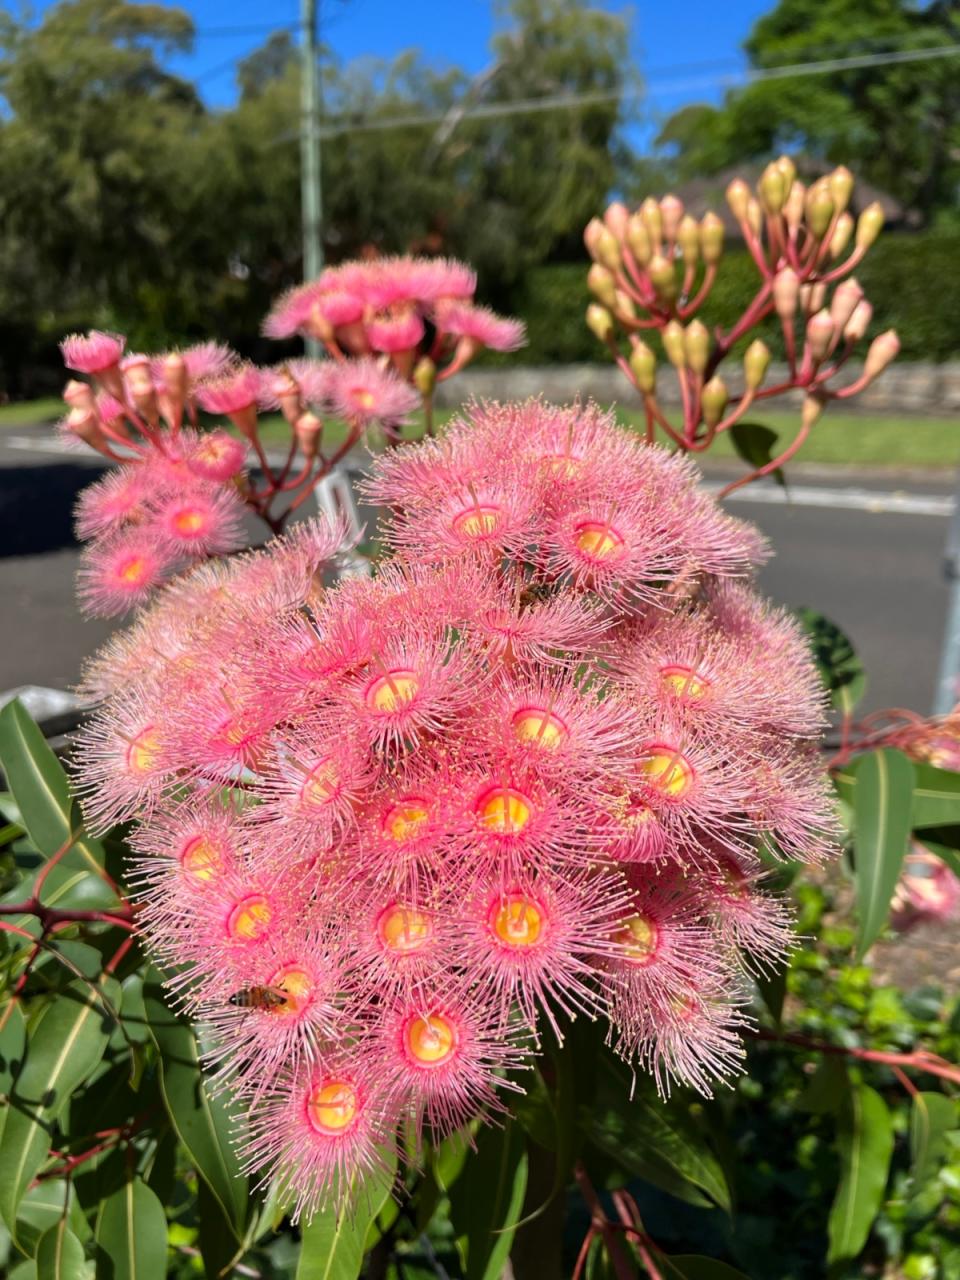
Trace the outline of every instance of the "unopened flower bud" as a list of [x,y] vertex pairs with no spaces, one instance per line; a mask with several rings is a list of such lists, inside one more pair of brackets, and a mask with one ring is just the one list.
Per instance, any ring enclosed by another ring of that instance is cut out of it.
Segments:
[[838,218],[829,242],[829,256],[834,260],[841,256],[849,243],[854,229],[854,219],[849,212],[844,211]]
[[588,271],[587,284],[590,292],[604,305],[612,309],[614,305],[616,290],[616,283],[612,272],[598,263],[593,263]]
[[868,249],[876,240],[883,226],[884,220],[884,214],[881,205],[875,201],[865,208],[857,219],[855,244],[857,249]]
[[78,380],[70,379],[65,386],[62,395],[63,400],[71,409],[94,411],[95,403],[93,390],[89,384]]
[[63,421],[63,428],[94,448],[99,448],[104,442],[103,434],[95,411],[91,408],[77,408],[72,410]]
[[596,304],[592,304],[586,308],[586,324],[591,331],[602,343],[608,343],[614,337],[615,327],[613,317],[606,307]]
[[641,341],[637,341],[632,350],[629,360],[630,368],[636,380],[638,388],[643,394],[651,394],[655,391],[656,375],[656,356],[651,348]]
[[863,297],[863,290],[855,278],[849,278],[838,285],[834,291],[830,306],[830,314],[836,329],[843,331],[851,318],[856,308]]
[[614,272],[618,271],[621,265],[621,256],[619,243],[617,239],[607,227],[603,226],[601,231],[597,235],[595,244],[597,261],[610,270]]
[[801,414],[801,426],[807,430],[811,428],[823,413],[824,403],[821,397],[814,395],[807,395],[804,399]]
[[759,237],[760,235],[763,222],[763,212],[760,203],[757,199],[751,197],[748,202],[746,213],[746,221],[755,236]]
[[714,375],[703,387],[701,395],[701,406],[704,422],[709,428],[713,428],[721,421],[729,399],[728,391],[725,383],[721,377]]
[[849,169],[842,165],[836,168],[827,178],[830,192],[837,210],[842,211],[847,208],[854,188],[854,177]]
[[186,398],[188,390],[188,374],[185,360],[179,352],[173,352],[164,357],[161,369],[161,379],[164,390],[168,396],[176,402],[182,405]]
[[821,310],[825,302],[827,287],[822,281],[801,285],[800,292],[801,308],[806,316],[810,316],[815,312]]
[[775,162],[777,168],[783,176],[786,185],[788,195],[796,178],[796,166],[792,158],[785,154],[781,154]]
[[689,215],[685,215],[680,221],[677,229],[676,238],[685,266],[692,269],[696,264],[700,255],[700,226],[696,219]]
[[835,332],[835,326],[829,311],[822,309],[812,316],[807,325],[806,331],[807,343],[810,354],[814,362],[818,363],[824,359],[828,351]]
[[826,233],[834,214],[835,207],[828,183],[823,178],[812,185],[807,194],[806,201],[806,218],[808,226],[815,237],[819,239]]
[[654,197],[647,197],[640,206],[639,213],[648,232],[652,243],[655,248],[660,245],[663,229],[663,221],[659,203]]
[[412,382],[422,397],[428,397],[432,394],[436,382],[437,368],[433,360],[425,356],[418,361],[412,373]]
[[604,224],[597,216],[590,219],[584,230],[583,237],[584,243],[591,258],[597,261],[597,238],[604,229]]
[[684,203],[672,193],[668,193],[660,200],[659,204],[663,234],[667,241],[672,241],[676,239],[677,231],[684,212]]
[[664,328],[661,333],[661,338],[667,358],[676,368],[681,369],[685,366],[686,353],[685,348],[685,335],[683,327],[678,321],[672,320]]
[[684,346],[686,362],[690,369],[696,374],[703,374],[709,358],[710,346],[710,337],[709,332],[704,324],[698,320],[694,320],[687,326],[684,336]]
[[784,217],[789,228],[794,231],[798,228],[803,220],[807,189],[803,182],[795,181],[792,185],[783,210]]
[[626,235],[628,247],[639,266],[645,267],[651,258],[653,251],[649,234],[642,218],[639,213],[634,213],[628,221]]
[[873,318],[873,306],[864,298],[859,301],[843,331],[843,338],[851,343],[860,341],[865,335]]
[[746,220],[748,204],[751,198],[749,187],[743,179],[737,178],[729,183],[726,189],[726,198],[730,208],[738,222],[742,222]]
[[608,206],[603,215],[603,222],[619,242],[624,239],[629,213],[625,205],[620,202],[615,202]]
[[771,163],[765,168],[758,184],[758,194],[765,211],[771,214],[778,214],[782,209],[787,197],[788,190],[785,176],[775,163]]
[[276,397],[285,420],[293,427],[304,409],[299,386],[288,369],[284,368],[277,372],[271,383],[270,392]]
[[874,339],[869,348],[864,363],[863,375],[867,381],[872,381],[896,358],[900,349],[900,341],[895,331],[891,329],[886,331]]
[[129,366],[123,370],[123,380],[127,393],[136,409],[151,424],[157,420],[159,412],[156,392],[148,362],[144,361]]
[[312,460],[317,454],[320,436],[324,425],[321,419],[309,409],[298,417],[293,427],[298,444],[305,459]]
[[712,211],[708,211],[703,217],[700,224],[700,242],[703,259],[707,265],[713,265],[718,262],[723,252],[724,234],[724,225],[720,217]]
[[661,254],[657,253],[650,260],[647,266],[647,271],[657,293],[664,300],[671,301],[675,298],[678,290],[674,264]]
[[781,320],[788,321],[792,319],[795,314],[799,297],[800,283],[796,272],[789,265],[777,272],[773,280],[772,291],[775,310]]
[[614,295],[613,306],[612,308],[616,316],[622,321],[623,319],[632,320],[636,319],[636,308],[633,299],[625,292],[617,290]]
[[771,352],[764,342],[758,338],[750,343],[745,352],[743,361],[745,385],[748,391],[756,391],[762,385],[771,361]]

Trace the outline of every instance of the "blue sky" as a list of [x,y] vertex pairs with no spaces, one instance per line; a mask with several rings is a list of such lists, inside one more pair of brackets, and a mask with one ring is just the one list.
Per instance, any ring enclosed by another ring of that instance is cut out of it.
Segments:
[[[646,126],[637,124],[637,134],[648,134],[651,114],[667,114],[690,101],[716,100],[722,93],[722,80],[745,65],[739,48],[755,19],[772,6],[773,0],[642,0],[628,8],[615,3],[604,7],[630,16],[634,59],[647,79]],[[475,72],[487,65],[495,16],[491,0],[320,0],[322,36],[343,61],[366,56],[388,59],[409,48],[419,48],[433,64],[455,64]],[[198,80],[205,99],[213,105],[230,102],[235,92],[234,62],[262,42],[270,25],[296,24],[299,0],[197,0],[181,0],[194,18],[199,33],[193,54],[177,63],[178,68]]]

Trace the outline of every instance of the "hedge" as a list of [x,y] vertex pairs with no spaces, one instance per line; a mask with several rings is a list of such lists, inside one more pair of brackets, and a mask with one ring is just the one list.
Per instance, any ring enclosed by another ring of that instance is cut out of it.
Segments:
[[[902,359],[940,362],[960,357],[960,233],[889,233],[880,239],[856,274],[874,308],[876,320],[872,333],[894,326],[902,341]],[[603,360],[602,348],[585,327],[583,317],[589,298],[585,283],[586,262],[544,265],[530,270],[510,300],[513,312],[526,320],[530,341],[521,358],[532,364]],[[724,254],[716,284],[701,315],[707,324],[729,327],[743,311],[756,291],[758,274],[746,250],[733,249]],[[776,355],[780,355],[776,323],[766,325],[765,337]]]

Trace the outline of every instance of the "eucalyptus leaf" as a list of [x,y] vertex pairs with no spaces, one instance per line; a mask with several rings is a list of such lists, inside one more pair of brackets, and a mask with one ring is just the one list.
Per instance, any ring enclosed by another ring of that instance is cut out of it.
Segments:
[[83,1280],[92,1274],[92,1267],[86,1261],[83,1247],[75,1235],[69,1230],[65,1218],[61,1218],[54,1226],[48,1229],[40,1239],[36,1253],[37,1273],[38,1280]]
[[105,1280],[164,1280],[167,1274],[167,1226],[165,1212],[158,1198],[140,1178],[132,1177],[102,1202],[95,1238],[105,1257],[98,1266],[98,1277],[103,1276]]
[[528,1172],[528,1160],[524,1131],[517,1122],[508,1118],[502,1128],[485,1127],[477,1135],[477,1150],[472,1153],[450,1194],[450,1214],[464,1268],[465,1280],[499,1280],[510,1250],[516,1226],[522,1215]]
[[845,1097],[838,1124],[837,1143],[841,1167],[840,1180],[828,1220],[828,1264],[850,1261],[857,1257],[866,1243],[870,1230],[883,1202],[894,1141],[892,1118],[883,1098],[873,1089],[863,1084],[853,1084]]
[[859,930],[858,958],[862,958],[886,924],[891,899],[902,869],[911,828],[911,809],[914,787],[914,765],[902,752],[888,748],[868,752],[857,760],[854,769],[857,784],[854,798],[855,826],[854,833],[855,875]]
[[363,1266],[365,1246],[370,1227],[385,1204],[394,1186],[397,1164],[396,1151],[385,1152],[383,1166],[374,1172],[367,1174],[352,1185],[346,1203],[338,1206],[337,1197],[331,1197],[331,1203],[303,1225],[301,1251],[295,1280],[357,1280]]
[[911,1175],[915,1189],[919,1189],[927,1180],[936,1174],[949,1149],[947,1134],[958,1128],[958,1109],[956,1101],[939,1092],[921,1091],[914,1095],[912,1102],[910,1125]]

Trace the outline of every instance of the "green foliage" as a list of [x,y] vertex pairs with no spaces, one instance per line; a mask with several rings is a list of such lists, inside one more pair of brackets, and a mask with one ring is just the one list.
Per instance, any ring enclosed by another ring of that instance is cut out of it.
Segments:
[[858,956],[862,957],[880,933],[886,921],[892,896],[901,872],[911,828],[911,813],[915,779],[914,765],[902,752],[887,748],[864,753],[854,764],[855,786],[853,842],[859,926]]

